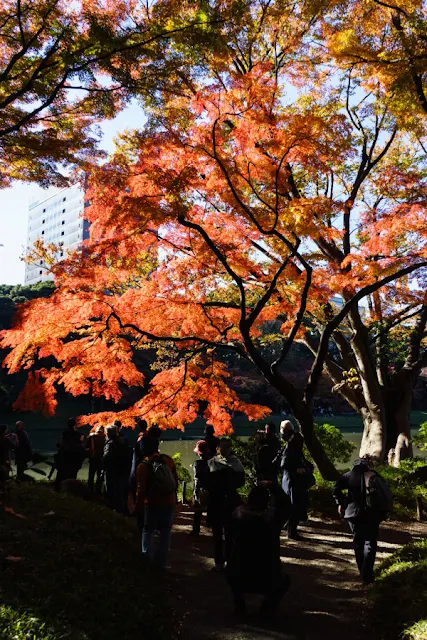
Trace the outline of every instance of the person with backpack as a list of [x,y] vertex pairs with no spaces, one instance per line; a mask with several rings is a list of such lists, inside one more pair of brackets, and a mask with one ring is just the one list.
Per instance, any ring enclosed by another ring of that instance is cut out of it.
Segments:
[[208,464],[208,460],[212,457],[206,441],[202,440],[197,442],[194,452],[200,457],[193,464],[194,491],[193,489],[194,508],[193,527],[191,533],[192,536],[197,537],[200,535],[200,530],[203,513],[207,508],[209,496],[209,481],[210,473]]
[[[136,473],[136,511],[139,526],[142,531],[142,553],[149,562],[162,569],[166,568],[171,536],[174,513],[177,500],[178,478],[176,466],[172,458],[159,452],[159,443],[157,438],[147,436],[144,440],[144,458],[137,468]],[[154,534],[157,529],[160,535],[159,545],[155,555],[153,550],[154,542]]]
[[367,584],[373,583],[374,577],[373,569],[375,561],[380,524],[387,516],[392,507],[392,497],[390,491],[382,477],[370,468],[369,460],[367,457],[356,460],[351,471],[344,474],[336,483],[333,490],[333,495],[338,506],[339,513],[348,523],[353,536],[353,543],[357,565],[363,582]]
[[214,544],[214,572],[223,570],[231,548],[231,521],[233,512],[242,502],[237,490],[245,484],[245,472],[242,463],[234,454],[232,448],[232,441],[227,437],[222,437],[219,442],[219,454],[208,460],[209,477],[208,517],[211,524]]
[[302,540],[302,536],[299,534],[297,529],[300,521],[306,521],[309,501],[309,488],[315,483],[312,466],[305,458],[303,450],[304,444],[304,438],[300,433],[295,431],[292,423],[288,420],[284,420],[281,424],[281,433],[283,438],[287,444],[281,453],[280,467],[283,472],[282,481],[282,487],[290,502],[290,513],[287,526],[288,530],[288,539],[296,541]]
[[126,513],[126,502],[129,473],[129,454],[128,447],[120,436],[116,425],[113,424],[106,427],[106,442],[104,448],[104,452],[102,465],[105,476],[105,486],[107,499],[111,508],[120,513]]

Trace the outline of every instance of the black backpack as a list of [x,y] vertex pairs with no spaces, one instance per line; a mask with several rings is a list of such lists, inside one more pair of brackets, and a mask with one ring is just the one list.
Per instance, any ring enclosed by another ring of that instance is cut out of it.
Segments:
[[383,520],[386,518],[388,513],[393,509],[393,498],[390,490],[383,478],[377,473],[369,471],[369,472],[364,473],[365,493],[365,503],[366,509],[381,515]]

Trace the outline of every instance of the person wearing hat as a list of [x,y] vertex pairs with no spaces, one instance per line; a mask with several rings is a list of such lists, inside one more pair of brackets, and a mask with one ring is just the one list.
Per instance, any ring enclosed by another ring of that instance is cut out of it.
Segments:
[[209,470],[208,461],[212,456],[208,444],[204,439],[197,442],[194,452],[200,457],[193,463],[194,492],[193,490],[194,507],[193,527],[191,533],[192,536],[197,537],[200,535],[200,529],[203,512],[207,510],[208,497],[209,493]]
[[286,443],[285,447],[282,454],[280,466],[283,473],[282,482],[282,488],[287,495],[290,501],[290,514],[287,526],[288,530],[288,538],[292,540],[300,540],[302,539],[297,530],[300,521],[305,521],[307,518],[307,512],[309,499],[308,490],[310,486],[309,479],[312,475],[307,468],[307,462],[303,454],[304,438],[300,433],[295,431],[292,424],[288,419],[281,422],[281,434]]

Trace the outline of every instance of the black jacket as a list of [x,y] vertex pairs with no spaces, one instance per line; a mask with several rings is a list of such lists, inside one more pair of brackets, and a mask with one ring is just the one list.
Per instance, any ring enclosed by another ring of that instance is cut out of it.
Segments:
[[232,549],[227,565],[227,577],[230,584],[247,592],[262,593],[272,590],[279,581],[281,572],[280,549],[280,538],[271,513],[265,512],[256,512],[242,505],[233,513],[232,524],[232,538],[233,542]]
[[[355,519],[362,515],[365,511],[366,497],[364,474],[369,471],[368,465],[362,461],[357,461],[350,472],[345,473],[336,483],[333,490],[333,495],[336,501],[340,506],[345,507],[345,511],[344,518],[350,520]],[[347,496],[343,493],[347,489]]]

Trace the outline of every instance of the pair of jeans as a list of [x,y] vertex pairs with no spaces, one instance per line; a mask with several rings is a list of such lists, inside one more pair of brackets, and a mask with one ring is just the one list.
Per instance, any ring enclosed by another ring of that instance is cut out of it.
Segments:
[[363,582],[369,583],[373,581],[373,572],[376,555],[380,521],[378,518],[374,518],[363,515],[349,523],[350,528],[353,535],[353,543],[357,565]]
[[[174,513],[175,509],[174,505],[160,505],[146,504],[144,510],[144,515],[142,531],[142,553],[149,561],[162,568],[166,567],[169,550]],[[159,545],[154,555],[154,536],[156,529],[159,533]]]

